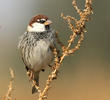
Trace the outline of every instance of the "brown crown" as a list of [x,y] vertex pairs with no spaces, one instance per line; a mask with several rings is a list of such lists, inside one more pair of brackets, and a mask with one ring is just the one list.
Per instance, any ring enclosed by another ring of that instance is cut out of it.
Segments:
[[33,17],[30,22],[29,24],[31,27],[33,23],[36,22],[37,22],[38,19],[46,19],[47,21],[48,17],[47,16],[40,14],[38,15]]

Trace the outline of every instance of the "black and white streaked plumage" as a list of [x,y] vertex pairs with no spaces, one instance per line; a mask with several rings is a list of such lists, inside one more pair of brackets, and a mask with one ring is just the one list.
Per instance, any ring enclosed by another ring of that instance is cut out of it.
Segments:
[[[37,85],[39,85],[39,75],[40,71],[50,64],[52,61],[53,57],[53,53],[51,47],[54,47],[55,38],[54,37],[54,32],[50,27],[51,21],[44,15],[38,15],[34,17],[33,17],[30,22],[27,28],[27,31],[21,36],[18,46],[19,50],[20,49],[23,61],[26,67],[27,71],[33,71],[33,76],[34,76],[33,78],[36,82]],[[32,93],[38,92],[37,91],[35,87],[32,87]]]

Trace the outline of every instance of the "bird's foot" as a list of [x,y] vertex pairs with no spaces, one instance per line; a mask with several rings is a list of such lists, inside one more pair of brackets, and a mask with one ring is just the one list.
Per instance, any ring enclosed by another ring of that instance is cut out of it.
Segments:
[[30,71],[29,69],[27,73],[29,77],[30,82],[32,80],[34,80],[34,73],[33,69],[30,69]]

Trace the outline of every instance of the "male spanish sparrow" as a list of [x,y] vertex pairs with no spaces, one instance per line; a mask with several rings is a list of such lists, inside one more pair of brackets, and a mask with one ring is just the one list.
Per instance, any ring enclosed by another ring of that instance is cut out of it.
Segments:
[[[27,27],[27,31],[22,35],[19,42],[18,47],[21,53],[22,59],[24,63],[27,70],[27,71],[32,72],[31,75],[30,75],[33,80],[35,80],[37,85],[39,85],[39,74],[41,70],[43,71],[47,65],[48,67],[52,61],[53,57],[52,47],[54,47],[55,41],[55,32],[50,28],[50,24],[52,23],[48,18],[47,16],[43,15],[39,14],[41,15],[38,15],[32,18]],[[38,92],[37,91],[37,90],[34,85],[32,88],[32,93]]]

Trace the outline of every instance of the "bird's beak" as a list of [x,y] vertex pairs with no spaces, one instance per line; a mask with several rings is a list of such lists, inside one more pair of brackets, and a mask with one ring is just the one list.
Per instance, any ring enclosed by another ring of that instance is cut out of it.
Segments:
[[52,21],[48,20],[44,23],[44,25],[48,25],[52,24]]

